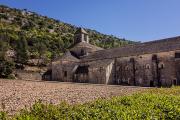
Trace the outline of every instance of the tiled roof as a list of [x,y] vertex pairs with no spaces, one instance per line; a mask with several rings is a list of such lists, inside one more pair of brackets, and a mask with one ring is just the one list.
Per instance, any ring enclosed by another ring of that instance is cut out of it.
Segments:
[[105,59],[103,60],[91,61],[87,63],[91,69],[91,67],[95,68],[94,67],[100,68],[98,67],[106,67],[114,61],[113,59]]
[[81,61],[79,59],[74,56],[68,51],[69,52],[66,52],[63,56],[58,58],[52,61],[55,62],[61,60],[70,61],[77,62]]
[[176,50],[180,50],[180,37],[172,37],[174,38],[170,38],[159,40],[148,42],[142,43],[131,45],[126,46],[117,48],[103,50],[95,52],[90,54],[86,57],[85,56],[84,60],[90,60],[101,59],[117,57],[133,56],[138,55],[154,53],[170,51]]

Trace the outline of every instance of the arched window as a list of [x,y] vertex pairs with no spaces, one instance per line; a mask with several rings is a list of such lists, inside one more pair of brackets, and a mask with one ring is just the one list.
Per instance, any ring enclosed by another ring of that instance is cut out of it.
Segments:
[[145,67],[145,69],[150,69],[150,64],[146,64]]
[[67,71],[64,71],[64,77],[67,77]]
[[160,69],[164,69],[165,66],[164,63],[160,63],[159,66]]

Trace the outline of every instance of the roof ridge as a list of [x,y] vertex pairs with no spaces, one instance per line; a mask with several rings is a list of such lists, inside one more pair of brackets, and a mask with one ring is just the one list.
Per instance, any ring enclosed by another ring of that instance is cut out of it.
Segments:
[[86,57],[83,59],[93,59],[108,58],[121,57],[130,56],[146,54],[156,53],[160,52],[164,52],[176,50],[180,50],[180,36],[175,37],[169,38],[153,41],[147,42],[136,44],[129,45],[121,47],[109,49],[102,50],[94,52],[90,54]]
[[[55,59],[52,61],[57,61],[61,59],[66,59],[70,59],[70,61],[79,60],[77,61],[81,60],[79,59],[73,55],[72,55],[70,51],[69,50],[62,55],[62,56]],[[68,57],[69,55],[69,58]]]
[[70,49],[74,49],[73,48],[83,44],[89,46],[93,47],[97,49],[104,49],[95,45],[93,45],[89,43],[81,41],[81,42],[78,43],[72,46]]
[[143,45],[145,45],[153,43],[158,43],[166,41],[176,40],[176,39],[180,38],[180,36],[175,36],[177,37],[171,37],[163,39],[150,41],[141,43],[131,44],[119,47],[106,49],[101,50],[93,52],[95,53],[96,52],[107,51],[111,50],[123,48],[122,49],[124,48],[136,46]]

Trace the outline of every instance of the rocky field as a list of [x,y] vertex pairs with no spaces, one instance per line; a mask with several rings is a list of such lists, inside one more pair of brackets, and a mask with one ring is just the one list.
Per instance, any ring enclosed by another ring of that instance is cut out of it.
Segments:
[[62,101],[66,101],[71,104],[80,103],[82,103],[94,100],[98,98],[109,98],[115,96],[119,96],[124,95],[131,94],[135,92],[144,90],[145,88],[129,86],[111,85],[97,85],[93,84],[73,83],[52,82],[42,81],[33,81],[13,80],[0,80],[0,111],[4,110],[8,112],[9,114],[13,114],[25,107],[29,107],[36,101],[40,100],[45,103],[49,103],[56,104],[60,103]]

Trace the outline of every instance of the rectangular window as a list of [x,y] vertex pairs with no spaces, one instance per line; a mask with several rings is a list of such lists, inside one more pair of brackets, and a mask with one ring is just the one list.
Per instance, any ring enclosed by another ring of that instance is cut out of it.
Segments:
[[67,77],[67,71],[64,71],[64,77]]
[[175,53],[175,58],[180,58],[180,53]]

